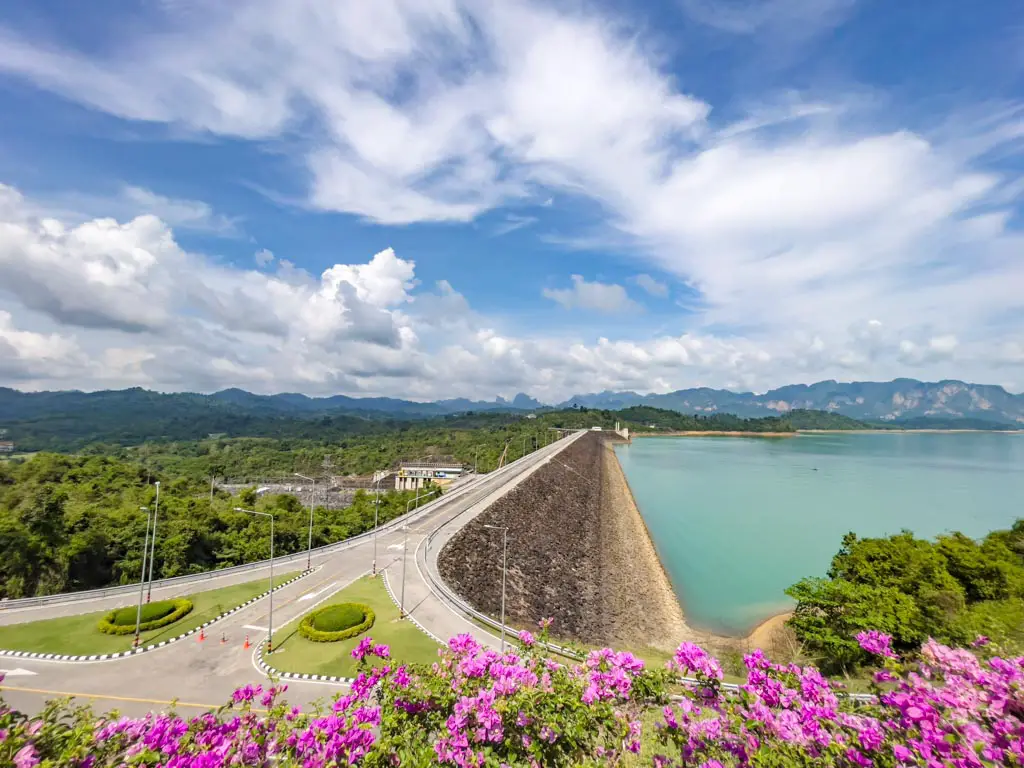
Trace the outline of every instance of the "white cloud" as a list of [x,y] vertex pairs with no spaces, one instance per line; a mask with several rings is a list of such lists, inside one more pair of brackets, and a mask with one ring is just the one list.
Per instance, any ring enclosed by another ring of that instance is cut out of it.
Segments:
[[682,6],[692,19],[730,33],[748,35],[763,33],[767,30],[785,31],[790,35],[810,36],[837,25],[844,20],[854,7],[856,0],[681,0]]
[[632,282],[649,294],[658,298],[667,298],[669,292],[667,284],[659,281],[647,274],[638,274],[631,278]]
[[625,290],[621,285],[587,281],[580,275],[572,275],[572,288],[556,289],[545,288],[542,292],[543,296],[554,301],[567,309],[582,309],[611,314],[637,310],[639,306],[629,298]]
[[[121,223],[102,219],[73,226],[25,213],[33,207],[8,186],[0,188],[0,382],[27,389],[142,386],[165,390],[211,391],[234,385],[261,392],[302,391],[317,394],[343,393],[429,399],[459,396],[486,398],[524,390],[546,401],[559,401],[576,392],[629,389],[647,392],[703,385],[762,391],[783,383],[834,378],[893,378],[912,364],[919,378],[944,378],[952,361],[965,378],[984,381],[1001,365],[999,381],[1011,384],[1024,363],[1020,337],[963,340],[950,332],[888,326],[874,317],[837,333],[830,331],[769,336],[716,335],[697,331],[659,335],[638,340],[510,333],[479,312],[445,279],[428,290],[418,288],[414,264],[386,248],[365,263],[333,265],[318,278],[282,261],[273,274],[221,266],[178,247],[171,229],[152,216]],[[628,300],[620,286],[590,283],[575,275],[572,288],[555,297],[574,307],[621,309]]]
[[259,267],[266,267],[274,261],[275,257],[272,251],[266,248],[262,248],[254,254],[254,260]]
[[[688,91],[687,78],[669,75],[641,33],[588,7],[567,12],[527,1],[414,0],[273,2],[260,0],[179,18],[104,53],[86,53],[0,31],[0,70],[107,113],[202,133],[298,147],[309,171],[308,204],[395,225],[427,221],[463,222],[511,201],[584,198],[598,206],[607,229],[587,238],[637,260],[636,269],[664,273],[700,294],[688,341],[601,344],[466,337],[444,354],[473,372],[478,358],[491,361],[465,384],[534,375],[553,391],[581,380],[552,364],[530,373],[529,362],[556,357],[588,369],[600,353],[606,382],[748,382],[853,372],[864,378],[898,375],[901,354],[925,372],[951,359],[982,380],[997,360],[1013,366],[1018,343],[1006,331],[1020,315],[1024,241],[1019,230],[1020,181],[990,158],[1020,148],[1020,106],[1002,108],[982,124],[958,124],[929,134],[899,127],[898,112],[880,129],[845,98],[803,100],[792,95],[728,122]],[[164,272],[198,263],[168,234],[168,218],[134,219],[135,210],[115,223],[63,221],[63,233],[8,218],[7,242],[38,253],[28,266],[0,254],[0,267],[25,304],[67,323],[162,334],[183,309],[231,334],[257,333],[291,342],[283,356],[297,354],[295,339],[325,340],[353,320],[373,342],[359,370],[419,371],[428,390],[436,361],[398,352],[415,334],[414,275],[395,256],[381,257],[374,289],[353,266],[319,280],[281,262],[273,276],[233,272],[202,263],[194,279],[164,280]],[[686,7],[708,24],[759,40],[791,25],[805,36],[840,22],[854,7],[844,0],[714,3],[690,1]],[[310,357],[289,370],[321,385],[360,386],[346,371]],[[619,285],[583,297],[575,285],[551,291],[561,304],[619,307],[628,297]],[[164,205],[182,228],[205,218],[195,208]],[[679,368],[658,364],[649,351],[657,346]],[[94,286],[93,296],[68,295],[74,284]],[[164,296],[164,283],[177,285],[177,295]],[[649,377],[635,360],[648,360]]]
[[226,238],[235,238],[241,235],[240,220],[217,212],[207,203],[200,200],[169,197],[139,186],[123,185],[115,193],[108,195],[86,194],[78,192],[67,192],[50,197],[40,202],[36,213],[48,213],[58,216],[67,223],[79,223],[95,218],[111,217],[119,219],[131,219],[144,214],[151,214],[178,231],[188,231]]

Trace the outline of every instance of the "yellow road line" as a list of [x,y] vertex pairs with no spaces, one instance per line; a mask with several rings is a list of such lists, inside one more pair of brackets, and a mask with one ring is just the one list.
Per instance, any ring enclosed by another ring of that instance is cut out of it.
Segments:
[[[17,691],[29,693],[52,695],[64,697],[68,696],[78,698],[98,699],[136,703],[168,705],[173,705],[177,707],[188,707],[206,710],[214,710],[223,705],[219,704],[204,704],[179,701],[172,701],[87,693],[81,693],[11,686],[0,686],[0,691]],[[267,710],[253,708],[253,712],[266,713]]]

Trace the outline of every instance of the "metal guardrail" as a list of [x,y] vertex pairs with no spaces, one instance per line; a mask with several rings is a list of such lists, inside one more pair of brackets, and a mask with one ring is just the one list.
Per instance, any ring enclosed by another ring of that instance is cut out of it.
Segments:
[[[439,575],[435,577],[434,570],[428,560],[424,569],[427,579],[442,599],[448,602],[451,607],[498,632],[504,631],[507,635],[516,636],[518,632],[516,628],[508,626],[477,610],[452,591]],[[469,507],[464,511],[444,522],[428,534],[424,554],[425,559],[429,557],[434,537],[449,525],[463,516],[473,507]],[[553,652],[566,657],[582,661],[586,657],[571,649],[551,642],[537,643]],[[872,702],[875,697],[869,694],[838,694],[859,702]],[[733,692],[740,691],[740,684],[722,682],[721,689]],[[678,682],[697,686],[700,682],[694,678],[680,677]]]
[[[134,593],[139,588],[137,583],[85,591],[33,597],[0,600],[0,611],[57,604],[78,602]],[[380,526],[376,530],[378,535],[396,528],[460,497],[478,484],[504,474],[524,460],[534,455],[536,451],[486,475],[479,475],[463,485],[427,503]],[[157,580],[153,582],[153,589],[159,589],[215,579],[228,575],[260,570],[269,567],[270,563],[269,559],[214,570]],[[371,530],[344,540],[312,549],[313,557],[345,550],[372,538],[375,532]],[[307,552],[303,551],[289,555],[273,558],[275,567],[303,560],[307,557]]]

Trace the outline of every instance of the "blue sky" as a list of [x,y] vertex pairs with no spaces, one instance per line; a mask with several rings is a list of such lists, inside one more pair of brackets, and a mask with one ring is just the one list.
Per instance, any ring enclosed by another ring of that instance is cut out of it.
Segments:
[[256,391],[488,398],[524,391],[548,401],[602,388],[659,391],[704,385],[761,391],[783,383],[836,379],[963,378],[1024,390],[1024,245],[1021,210],[1024,129],[1024,10],[1017,1],[884,3],[870,0],[672,0],[585,2],[450,0],[240,2],[213,8],[194,0],[151,0],[137,3],[17,2],[0,6],[0,384],[26,389],[144,387],[209,391],[233,385]]

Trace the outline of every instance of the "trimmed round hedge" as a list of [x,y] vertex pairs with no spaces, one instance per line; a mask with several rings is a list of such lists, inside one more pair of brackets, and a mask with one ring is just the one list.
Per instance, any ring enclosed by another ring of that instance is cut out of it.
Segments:
[[313,642],[335,642],[355,637],[371,628],[375,620],[375,614],[367,604],[343,603],[323,607],[304,616],[299,626],[299,634]]
[[[177,598],[147,604],[142,607],[140,631],[148,631],[172,624],[192,611],[193,605],[189,599]],[[117,609],[105,615],[97,625],[102,633],[117,635],[133,634],[136,628],[137,606]]]

